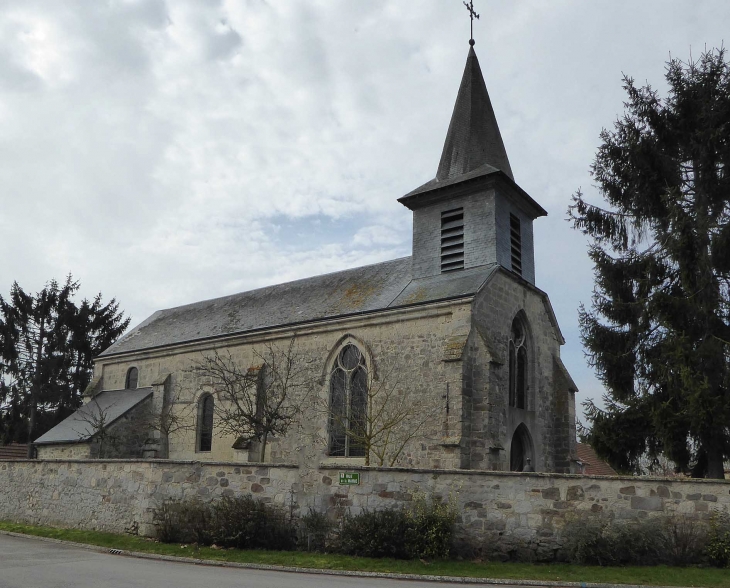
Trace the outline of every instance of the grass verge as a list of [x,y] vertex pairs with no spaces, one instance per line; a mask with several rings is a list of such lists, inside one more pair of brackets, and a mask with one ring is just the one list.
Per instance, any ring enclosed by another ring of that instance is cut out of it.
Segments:
[[339,555],[298,552],[222,550],[190,545],[164,544],[140,537],[93,531],[27,525],[0,521],[0,530],[65,540],[90,545],[123,550],[228,562],[325,569],[481,578],[627,584],[640,584],[662,586],[730,587],[730,572],[715,568],[655,566],[651,567],[600,567],[565,564],[532,564],[492,562],[444,561],[429,562],[363,558]]

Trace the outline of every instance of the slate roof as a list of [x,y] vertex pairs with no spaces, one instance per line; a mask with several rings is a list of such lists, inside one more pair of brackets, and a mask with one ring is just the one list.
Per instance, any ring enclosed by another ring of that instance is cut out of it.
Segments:
[[93,423],[98,422],[98,418],[103,415],[107,426],[111,424],[148,397],[152,395],[153,391],[151,387],[128,390],[103,391],[63,421],[37,439],[34,444],[73,443],[88,441],[95,432]]
[[414,280],[411,276],[411,257],[394,260],[281,284],[156,312],[102,353],[101,357],[234,334],[239,334],[276,327],[300,324],[342,316],[353,315],[474,295],[495,269],[495,265],[482,266],[452,273]]
[[617,472],[606,462],[597,456],[594,450],[589,444],[577,443],[576,448],[577,457],[583,464],[583,473],[587,475],[595,475],[618,476]]
[[510,164],[491,102],[476,54],[471,46],[464,71],[435,178],[429,181],[400,198],[399,202],[410,208],[420,200],[417,196],[456,184],[489,176],[502,176],[522,197],[528,206],[534,209],[534,217],[547,215],[546,211],[515,183]]
[[505,173],[510,179],[514,179],[501,134],[476,54],[472,46],[469,51],[465,67],[436,176],[437,180],[442,181],[468,173],[486,164]]

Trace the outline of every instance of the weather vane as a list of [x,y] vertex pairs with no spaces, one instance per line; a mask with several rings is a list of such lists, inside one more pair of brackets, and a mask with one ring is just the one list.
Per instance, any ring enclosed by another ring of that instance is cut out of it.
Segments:
[[475,18],[479,20],[479,15],[474,10],[473,4],[473,0],[471,0],[467,3],[465,0],[463,3],[466,7],[470,13],[471,29],[471,34],[469,43],[473,46],[475,42],[473,36],[473,22]]

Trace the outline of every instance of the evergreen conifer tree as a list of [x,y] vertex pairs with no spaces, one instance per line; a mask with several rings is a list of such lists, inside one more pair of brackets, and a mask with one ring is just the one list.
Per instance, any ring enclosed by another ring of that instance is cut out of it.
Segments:
[[665,454],[683,471],[713,478],[723,478],[723,461],[730,453],[730,69],[724,49],[705,52],[698,61],[669,60],[666,71],[668,93],[665,99],[649,86],[637,87],[630,77],[623,78],[628,97],[623,115],[612,130],[604,130],[591,173],[607,206],[590,205],[578,191],[568,212],[574,226],[591,238],[590,252],[596,280],[591,310],[580,309],[581,334],[589,360],[607,390],[604,410],[589,401],[585,404],[588,421],[587,440],[620,471],[637,471],[640,456]]
[[129,321],[119,310],[119,304],[113,299],[105,305],[99,293],[93,301],[84,300],[77,306],[72,299],[80,287],[69,275],[62,285],[52,279],[35,295],[27,293],[15,282],[7,300],[0,296],[0,443],[32,441],[73,412],[82,403],[82,395],[91,378],[94,357],[115,341],[127,328]]

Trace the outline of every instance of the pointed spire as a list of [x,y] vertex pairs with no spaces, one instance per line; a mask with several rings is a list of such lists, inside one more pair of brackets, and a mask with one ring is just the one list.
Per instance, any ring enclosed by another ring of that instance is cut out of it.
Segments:
[[443,181],[473,171],[486,164],[503,172],[512,179],[514,179],[485,83],[473,45],[470,40],[470,49],[439,165],[436,180]]

